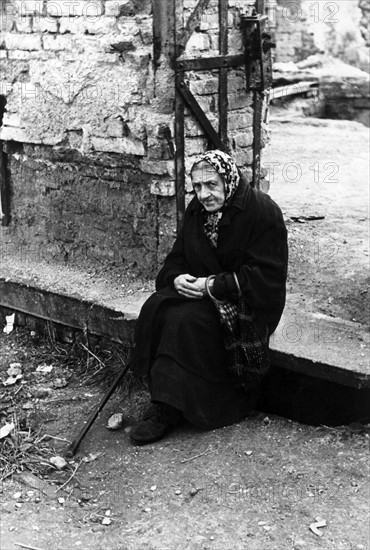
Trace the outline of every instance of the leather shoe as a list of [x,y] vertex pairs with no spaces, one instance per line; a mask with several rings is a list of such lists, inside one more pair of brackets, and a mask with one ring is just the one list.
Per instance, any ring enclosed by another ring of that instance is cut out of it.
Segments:
[[154,403],[145,413],[142,420],[130,435],[131,441],[137,445],[142,445],[155,442],[163,438],[168,433],[183,422],[183,417],[180,411],[169,405],[162,403]]

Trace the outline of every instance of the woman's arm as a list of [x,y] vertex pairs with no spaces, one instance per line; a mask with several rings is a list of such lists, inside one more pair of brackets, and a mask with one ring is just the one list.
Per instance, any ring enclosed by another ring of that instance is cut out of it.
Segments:
[[156,291],[167,286],[172,286],[176,277],[182,274],[185,274],[189,272],[189,267],[186,260],[184,252],[184,232],[183,228],[179,233],[170,252],[167,256],[162,267],[157,276],[156,281]]
[[[247,249],[241,252],[242,256],[240,266],[235,270],[242,294],[252,308],[263,309],[273,307],[274,303],[284,301],[287,270],[288,251],[287,246],[287,233],[280,209],[271,200],[270,204],[262,204],[266,207],[260,211],[255,223],[253,238],[249,241]],[[219,274],[215,277],[213,292],[215,298],[237,300],[238,291],[232,271]]]

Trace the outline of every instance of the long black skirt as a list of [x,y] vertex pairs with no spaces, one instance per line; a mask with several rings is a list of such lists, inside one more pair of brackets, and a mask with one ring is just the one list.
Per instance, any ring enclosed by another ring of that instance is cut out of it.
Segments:
[[182,411],[186,419],[199,428],[213,429],[237,422],[246,417],[254,407],[258,396],[258,389],[245,390],[227,370],[226,357],[218,314],[213,303],[209,299],[193,300],[182,298],[170,288],[152,295],[144,305],[138,320],[136,334],[136,345],[133,361],[133,370],[140,376],[147,375],[152,400],[166,403]]

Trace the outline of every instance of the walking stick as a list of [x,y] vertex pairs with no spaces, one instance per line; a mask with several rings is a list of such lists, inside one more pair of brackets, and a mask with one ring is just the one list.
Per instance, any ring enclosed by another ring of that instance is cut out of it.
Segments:
[[66,448],[65,455],[68,458],[72,458],[76,452],[79,446],[94,422],[101,411],[107,402],[126,374],[128,370],[130,365],[130,361],[129,360],[126,366],[125,366],[109,388],[108,390],[94,410],[92,412],[86,423],[67,449]]

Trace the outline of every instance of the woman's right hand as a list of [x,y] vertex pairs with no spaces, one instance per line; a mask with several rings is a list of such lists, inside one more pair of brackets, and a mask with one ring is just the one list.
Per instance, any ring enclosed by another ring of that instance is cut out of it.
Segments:
[[193,299],[201,299],[203,296],[203,292],[200,290],[198,285],[194,284],[197,280],[197,278],[188,274],[182,274],[174,279],[174,286],[178,293],[188,298]]

